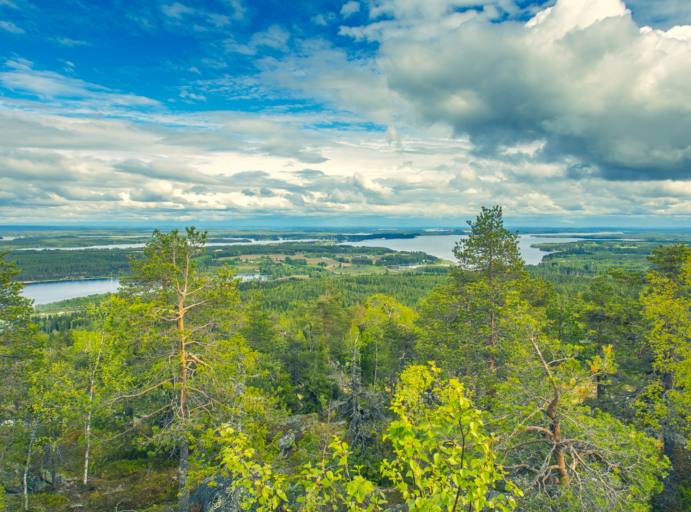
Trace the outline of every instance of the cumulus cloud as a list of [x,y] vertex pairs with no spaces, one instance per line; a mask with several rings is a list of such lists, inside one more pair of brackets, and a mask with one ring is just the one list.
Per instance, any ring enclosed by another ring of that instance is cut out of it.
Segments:
[[638,27],[623,3],[618,0],[583,2],[579,0],[558,0],[554,6],[539,13],[525,24],[511,22],[493,23],[473,18],[432,41],[409,41],[395,38],[382,43],[382,62],[390,88],[409,101],[419,115],[428,122],[449,124],[457,135],[468,134],[478,153],[498,156],[504,148],[521,144],[544,143],[540,153],[544,160],[574,158],[581,164],[591,167],[606,179],[654,179],[685,178],[691,162],[691,91],[686,85],[691,79],[691,40],[687,28],[676,28],[666,32]]
[[368,176],[362,173],[355,173],[353,176],[353,182],[358,189],[365,192],[372,192],[384,196],[390,196],[393,192],[392,188],[385,187],[378,183],[374,181]]

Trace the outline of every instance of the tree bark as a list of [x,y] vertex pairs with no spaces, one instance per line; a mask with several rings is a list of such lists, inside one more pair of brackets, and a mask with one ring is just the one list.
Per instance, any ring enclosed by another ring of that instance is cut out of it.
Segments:
[[178,502],[179,512],[189,512],[189,491],[186,487],[187,483],[187,476],[189,468],[189,441],[185,438],[180,448],[180,456],[178,472],[179,492],[180,496]]
[[24,505],[24,510],[27,511],[29,510],[28,496],[28,484],[27,479],[30,466],[31,459],[33,446],[35,439],[36,428],[36,424],[34,424],[30,438],[30,442],[28,447],[27,458],[23,475],[23,483]]
[[99,347],[99,351],[94,366],[91,377],[89,389],[89,410],[85,427],[85,432],[86,444],[84,464],[83,482],[84,486],[88,484],[88,473],[90,454],[91,422],[95,380],[103,348],[104,338],[103,331],[101,334],[101,341]]
[[[181,363],[180,374],[180,412],[184,425],[189,417],[189,413],[187,391],[187,360],[184,333],[184,315],[185,295],[183,294],[178,306],[178,319],[177,323],[179,339],[178,349]],[[189,442],[184,432],[184,437],[180,448],[178,473],[179,493],[179,503],[178,501],[179,512],[188,512],[189,504],[189,491],[186,487],[187,483],[187,476],[189,468]]]

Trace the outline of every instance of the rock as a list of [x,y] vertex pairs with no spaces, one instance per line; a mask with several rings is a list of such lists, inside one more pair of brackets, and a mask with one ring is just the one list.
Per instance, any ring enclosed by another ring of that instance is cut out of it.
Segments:
[[27,477],[27,488],[30,493],[35,493],[39,492],[45,488],[49,486],[49,484],[45,482],[40,478],[34,475],[29,474]]
[[[47,470],[40,470],[39,477],[45,482],[50,485],[54,485],[55,486],[60,485],[64,485],[68,480],[65,475],[60,473],[56,473],[55,477],[55,481],[53,481],[52,476],[52,472]],[[76,477],[74,480],[76,481]]]
[[0,486],[2,486],[7,494],[21,494],[22,490],[21,475],[18,469],[14,471],[0,471]]
[[317,423],[317,414],[310,414],[308,415],[296,415],[286,418],[276,426],[268,440],[274,439],[278,438],[277,444],[279,449],[284,452],[290,449],[293,445],[297,445],[305,436],[306,434],[314,428]]
[[216,486],[209,486],[205,483],[199,486],[194,493],[190,496],[189,503],[190,503],[189,512],[245,512],[242,506],[242,495],[243,489],[239,488],[235,490],[232,489],[232,479],[227,477],[214,479]]
[[291,448],[295,442],[295,435],[293,432],[289,432],[288,434],[281,436],[277,443],[277,447],[283,452],[291,449]]
[[[6,494],[23,494],[24,485],[23,480],[23,471],[16,467],[14,471],[4,471],[0,472],[0,484],[5,490]],[[33,474],[27,474],[27,489],[30,494],[38,493],[50,485],[41,476],[37,476]]]
[[310,429],[316,424],[317,420],[316,414],[310,414],[306,415],[294,415],[286,418],[277,425],[280,429],[298,430],[302,432],[305,432]]

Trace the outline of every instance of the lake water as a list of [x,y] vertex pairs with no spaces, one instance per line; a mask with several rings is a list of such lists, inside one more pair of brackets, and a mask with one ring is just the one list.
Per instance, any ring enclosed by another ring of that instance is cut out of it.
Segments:
[[[119,279],[115,278],[103,279],[61,281],[37,283],[26,284],[22,292],[23,296],[33,300],[36,305],[46,304],[54,302],[97,294],[112,293],[117,293],[119,286]],[[239,274],[236,276],[244,281],[262,281],[267,280],[269,276],[257,274]]]
[[[421,251],[439,258],[455,262],[456,258],[453,253],[455,243],[461,239],[468,238],[468,235],[441,235],[439,236],[422,236],[410,239],[370,240],[355,242],[343,243],[343,245],[362,247],[382,247],[398,251]],[[549,243],[560,243],[571,242],[582,239],[575,237],[545,237],[538,235],[519,235],[519,247],[523,258],[527,264],[537,265],[547,253],[530,246],[534,244]]]
[[41,283],[26,284],[21,295],[30,299],[33,299],[35,304],[45,304],[58,301],[91,295],[117,292],[119,285],[119,279],[111,278],[113,279],[102,279],[47,282]]

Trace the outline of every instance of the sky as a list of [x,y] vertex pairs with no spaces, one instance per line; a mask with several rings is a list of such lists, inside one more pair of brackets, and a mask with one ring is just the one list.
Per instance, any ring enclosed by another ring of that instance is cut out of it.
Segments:
[[691,212],[691,1],[679,0],[557,0],[532,2],[519,0],[293,0],[162,0],[70,1],[0,0],[0,225],[195,222],[224,225],[451,226],[475,215],[482,205],[500,205],[513,224],[573,227],[584,226],[687,227]]

